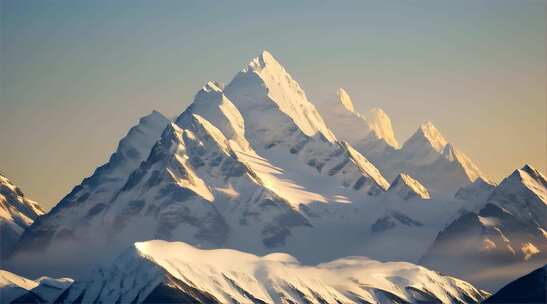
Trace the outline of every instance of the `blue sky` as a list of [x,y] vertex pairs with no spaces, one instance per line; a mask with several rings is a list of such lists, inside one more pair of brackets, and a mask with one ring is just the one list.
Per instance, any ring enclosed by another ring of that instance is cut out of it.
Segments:
[[356,108],[362,111],[374,106],[382,107],[392,118],[398,141],[403,142],[423,121],[431,120],[448,139],[474,159],[489,176],[496,181],[527,162],[546,171],[546,1],[469,0],[457,1],[99,1],[31,1],[1,0],[0,142],[4,143],[0,158],[0,169],[32,197],[50,207],[98,165],[104,162],[131,125],[140,117],[156,109],[172,117],[182,112],[202,85],[211,79],[227,82],[263,49],[269,50],[301,84],[313,103],[333,97],[337,88],[344,87],[353,98]]

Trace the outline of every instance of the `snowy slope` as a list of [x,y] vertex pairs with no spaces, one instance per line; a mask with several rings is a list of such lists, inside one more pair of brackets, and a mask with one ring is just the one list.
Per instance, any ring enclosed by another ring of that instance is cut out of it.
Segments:
[[89,218],[101,212],[119,189],[124,185],[130,173],[134,171],[147,156],[151,148],[169,121],[159,112],[155,111],[140,119],[138,124],[132,127],[124,138],[120,140],[116,152],[112,154],[108,162],[96,169],[92,175],[86,178],[66,196],[47,214],[34,223],[24,234],[18,245],[19,250],[35,250],[40,247],[48,247],[50,242],[56,239],[62,240],[76,238],[86,239],[85,233]]
[[519,271],[510,271],[500,274],[492,275],[498,285],[494,282],[492,286],[498,286],[506,280],[514,279],[517,275],[547,262],[547,250],[546,215],[547,203],[546,199],[547,189],[544,176],[536,170],[528,166],[524,166],[502,181],[489,196],[484,207],[476,211],[466,211],[458,218],[438,234],[433,244],[421,261],[433,269],[437,269],[472,280],[489,271],[495,273],[495,269],[502,266],[507,267],[513,266]]
[[234,141],[239,144],[242,148],[248,148],[249,144],[245,136],[245,123],[238,109],[233,104],[224,94],[223,89],[223,85],[217,82],[208,82],[196,95],[193,103],[176,119],[176,124],[183,127],[192,122],[194,113],[214,123],[215,127],[222,131],[225,137]]
[[[138,227],[139,234],[138,239],[148,239],[156,236],[165,239],[186,240],[205,247],[225,245],[233,237],[244,234],[242,230],[248,230],[250,242],[259,242],[255,246],[275,247],[282,244],[293,226],[307,226],[307,220],[284,199],[268,189],[258,175],[237,158],[236,154],[223,134],[206,120],[194,113],[192,120],[188,120],[183,130],[173,123],[166,129],[160,141],[153,149],[149,158],[131,177],[105,214],[105,221],[121,233],[133,231]],[[236,234],[230,233],[234,223],[229,222],[234,220],[242,229]],[[125,236],[121,239],[134,239],[135,236]],[[141,224],[151,220],[147,226]]]
[[[337,140],[330,129],[326,125],[313,104],[308,101],[305,94],[298,84],[274,58],[265,50],[261,55],[253,59],[245,69],[236,75],[232,81],[226,86],[224,93],[239,111],[244,119],[246,136],[253,148],[259,155],[268,158],[268,151],[262,150],[274,150],[275,158],[283,154],[287,158],[297,157],[304,163],[315,168],[322,175],[335,176],[344,187],[352,187],[366,192],[371,195],[375,195],[386,190],[389,185],[380,172],[365,158],[346,144]],[[285,167],[279,163],[275,165],[289,172],[293,170],[289,167]],[[202,116],[216,124],[215,120],[207,116]]]
[[22,191],[7,178],[0,173],[0,237],[1,243],[0,258],[8,255],[12,250],[15,244],[26,228],[31,225],[36,218],[44,213],[43,209],[35,202],[27,198]]
[[52,303],[72,284],[73,280],[68,278],[55,279],[46,277],[42,277],[36,280],[31,280],[17,275],[8,271],[0,270],[0,303],[12,303],[12,301],[16,301],[18,303],[32,303],[41,302]]
[[496,185],[489,181],[485,180],[482,178],[477,178],[474,182],[470,184],[459,189],[455,194],[455,198],[463,200],[481,202],[485,201],[496,187]]
[[276,253],[261,257],[230,249],[201,250],[184,243],[172,243],[156,240],[136,244],[119,257],[109,269],[99,271],[89,280],[77,282],[59,298],[64,301],[69,302],[80,300],[84,302],[98,301],[106,303],[120,302],[125,303],[162,302],[253,303],[411,303],[435,302],[448,303],[477,303],[485,298],[488,294],[463,281],[443,276],[419,266],[402,262],[382,263],[362,257],[345,258],[314,266],[304,266],[288,254]]
[[388,193],[394,193],[398,195],[403,199],[406,200],[414,198],[429,199],[430,197],[429,193],[425,187],[418,181],[414,179],[410,176],[406,174],[400,173],[395,179],[388,190]]

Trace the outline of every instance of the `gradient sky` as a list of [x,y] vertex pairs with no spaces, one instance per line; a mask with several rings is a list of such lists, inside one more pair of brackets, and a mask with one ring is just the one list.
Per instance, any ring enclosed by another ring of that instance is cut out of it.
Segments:
[[377,105],[391,116],[398,140],[402,143],[424,121],[431,120],[449,140],[471,157],[488,176],[498,181],[526,162],[546,172],[546,69],[546,1],[505,0],[429,1],[168,1],[34,1],[1,0],[0,105],[0,171],[11,179],[31,197],[49,208],[110,156],[119,140],[140,117],[156,109],[171,117],[181,113],[202,85],[211,79],[227,82],[263,49],[269,50],[302,86],[312,102],[320,102],[334,95],[338,87],[346,88],[360,112]]

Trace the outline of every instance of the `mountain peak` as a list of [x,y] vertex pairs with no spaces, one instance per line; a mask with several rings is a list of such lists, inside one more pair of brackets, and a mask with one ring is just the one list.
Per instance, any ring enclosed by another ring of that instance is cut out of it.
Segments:
[[421,125],[416,133],[425,138],[437,152],[442,152],[444,147],[446,146],[448,142],[440,132],[433,124],[432,122],[428,121]]
[[450,162],[455,162],[459,163],[470,181],[473,182],[479,177],[483,176],[483,174],[478,167],[471,159],[462,152],[456,148],[450,143],[447,143],[444,148],[442,154],[443,157]]
[[239,110],[251,129],[263,131],[277,129],[281,124],[288,129],[290,124],[295,124],[305,135],[312,136],[320,133],[331,142],[335,142],[335,137],[325,124],[315,107],[307,98],[304,91],[279,62],[274,59],[269,53],[264,52],[259,56],[252,59],[248,66],[234,77],[224,90],[225,94]]
[[493,188],[497,185],[491,181],[479,176],[472,184],[477,186],[478,187],[482,187]]
[[227,139],[234,140],[242,147],[250,146],[245,137],[245,131],[244,120],[240,112],[223,92],[223,84],[210,81],[197,93],[192,104],[178,117],[176,121],[177,125],[184,129],[194,121],[194,115],[196,114],[207,120],[222,132]]
[[366,116],[368,122],[369,128],[375,132],[378,137],[384,139],[385,142],[394,148],[398,148],[399,145],[395,137],[390,118],[381,108],[376,108],[376,107],[369,110]]
[[265,62],[277,62],[274,58],[272,54],[268,51],[267,50],[263,50],[260,56],[261,59]]
[[529,164],[525,164],[521,169],[519,169],[520,172],[524,172],[528,175],[536,180],[541,181],[542,179],[544,184],[546,179],[545,177],[541,172],[530,165]]
[[401,149],[401,152],[405,161],[412,161],[414,166],[421,166],[430,164],[438,160],[447,144],[446,140],[431,122],[426,122],[420,126],[416,132],[408,139],[406,140]]
[[538,170],[527,164],[520,169],[515,170],[512,175],[506,179],[514,179],[513,177],[515,176],[527,187],[533,191],[542,195],[540,195],[547,204],[547,180],[545,176],[540,172]]
[[203,104],[203,106],[208,106],[209,104],[213,104],[217,105],[222,103],[222,98],[224,85],[222,83],[214,81],[209,81],[198,91],[190,108],[195,107],[196,104]]
[[350,96],[349,95],[343,88],[339,88],[337,92],[338,100],[344,107],[347,110],[351,112],[355,112],[354,108],[353,103]]
[[277,69],[284,69],[281,65],[273,56],[273,55],[266,50],[263,50],[261,54],[250,61],[248,65],[248,69],[252,70],[256,70],[259,71],[268,67],[274,67]]
[[155,125],[160,124],[164,125],[168,120],[163,114],[158,111],[154,110],[149,114],[144,116],[139,119],[139,124],[144,125]]
[[499,205],[508,210],[514,215],[524,221],[534,221],[538,223],[543,227],[547,226],[547,180],[539,171],[528,165],[516,170],[512,174],[504,179],[496,188],[488,200]]
[[430,195],[428,191],[420,182],[408,175],[404,173],[400,173],[394,180],[390,186],[388,192],[396,193],[404,199],[406,200],[417,197],[423,199],[430,199]]

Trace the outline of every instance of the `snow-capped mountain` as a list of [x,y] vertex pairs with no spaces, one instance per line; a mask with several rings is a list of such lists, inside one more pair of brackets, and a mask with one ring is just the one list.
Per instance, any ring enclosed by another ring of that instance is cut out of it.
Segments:
[[414,198],[427,199],[431,199],[428,190],[419,182],[407,174],[401,173],[395,179],[392,183],[388,190],[389,193],[394,193],[398,195],[403,199],[406,200]]
[[422,183],[431,192],[437,195],[453,193],[461,187],[470,184],[480,177],[486,179],[478,167],[463,153],[450,144],[431,122],[424,123],[418,129],[400,148],[395,138],[390,119],[384,111],[378,108],[373,108],[365,115],[359,113],[354,108],[351,98],[345,90],[340,89],[334,102],[323,103],[319,106],[328,126],[332,128],[336,136],[347,141],[376,165],[387,179],[392,180],[400,174],[405,172]]
[[[536,170],[527,165],[512,174],[501,182],[492,192],[486,201],[486,205],[477,211],[466,211],[458,218],[438,234],[433,244],[421,261],[424,265],[471,280],[476,277],[489,271],[493,272],[502,265],[506,267],[513,265],[519,274],[547,262],[547,234],[546,230],[547,208],[547,184],[544,176]],[[496,278],[500,283],[508,279],[514,278],[515,270],[507,278],[507,273],[495,274]]]
[[[224,93],[239,111],[244,119],[246,136],[255,151],[269,159],[275,158],[268,155],[274,153],[277,158],[282,156],[292,158],[296,156],[302,161],[314,168],[322,175],[335,176],[344,187],[352,187],[358,190],[362,190],[371,195],[375,195],[386,190],[389,184],[375,166],[350,146],[337,140],[332,132],[326,125],[313,104],[308,101],[304,92],[298,84],[274,58],[270,53],[264,51],[260,56],[252,60],[246,68],[235,76],[233,80],[226,86]],[[202,116],[215,124],[216,122],[205,115]],[[280,167],[290,172],[290,168],[285,168],[280,163]]]
[[[70,263],[77,255],[76,264],[94,263],[101,259],[91,253],[99,249],[101,255],[112,256],[131,242],[156,238],[185,241],[204,247],[233,247],[261,253],[286,245],[287,239],[294,236],[294,230],[311,229],[310,217],[329,216],[322,206],[326,203],[340,200],[363,201],[385,192],[389,185],[378,170],[364,157],[347,143],[336,139],[298,85],[269,53],[265,52],[248,64],[226,87],[217,82],[209,82],[197,94],[194,101],[177,119],[175,124],[168,124],[157,112],[142,120],[136,128],[145,132],[129,132],[129,139],[135,133],[141,134],[143,144],[134,158],[125,157],[123,142],[134,142],[125,138],[110,162],[76,188],[44,218],[28,229],[18,246],[20,255],[33,254],[30,249],[42,248],[59,262],[57,269],[64,267],[71,271],[80,268]],[[30,267],[26,257],[14,262],[19,267]],[[153,143],[163,125],[167,124],[160,139]],[[348,206],[339,216],[351,211]],[[145,153],[147,146],[152,152]]]
[[526,164],[524,167],[518,170],[502,181],[498,187],[494,191],[489,199],[508,211],[523,222],[528,221],[544,229],[547,229],[547,180],[539,171]]
[[324,139],[331,142],[335,141],[335,136],[326,125],[313,104],[309,102],[302,88],[273,57],[269,52],[263,51],[261,55],[251,60],[247,67],[237,74],[234,78],[225,88],[225,95],[230,99],[243,115],[247,127],[256,133],[265,145],[270,145],[283,140],[287,133],[292,133],[295,127],[307,136],[321,135]]
[[[126,231],[133,231],[139,226],[139,239],[148,239],[158,237],[164,239],[191,240],[203,246],[224,246],[230,237],[237,237],[230,232],[236,221],[240,230],[237,236],[241,237],[244,230],[248,230],[249,242],[257,241],[267,247],[275,247],[284,242],[293,226],[309,226],[307,219],[286,200],[267,188],[260,176],[237,157],[239,152],[235,152],[221,132],[199,115],[193,113],[192,120],[188,120],[184,130],[173,123],[167,128],[158,144],[154,147],[148,160],[133,174],[105,214],[105,221],[120,231],[127,225]],[[150,218],[154,219],[154,224],[145,226],[140,223]]]
[[430,121],[418,127],[420,128],[403,144],[402,148],[391,153],[387,153],[373,160],[387,177],[395,176],[401,172],[406,172],[414,178],[418,180],[429,190],[431,194],[442,196],[455,193],[460,188],[470,184],[478,178],[487,179],[474,163],[462,152],[457,149],[445,139],[435,126]]
[[383,263],[360,257],[345,258],[314,266],[304,266],[291,256],[283,253],[274,253],[262,257],[230,249],[201,250],[185,243],[157,241],[136,243],[115,261],[110,268],[98,271],[88,280],[76,281],[57,301],[72,303],[77,301],[85,303],[95,301],[106,303],[178,302],[225,303],[418,303],[428,302],[451,303],[478,303],[489,295],[463,281],[445,276],[412,264],[399,262]]
[[[384,142],[387,164],[399,166],[390,185],[376,166],[351,142],[330,129],[298,84],[269,53],[263,52],[225,86],[218,82],[208,82],[196,95],[192,102],[172,124],[157,112],[142,120],[121,143],[111,160],[83,182],[48,214],[37,221],[24,233],[10,267],[24,274],[39,272],[50,275],[67,275],[77,278],[85,274],[90,265],[109,261],[135,242],[157,239],[180,241],[202,248],[231,248],[260,255],[281,251],[291,254],[305,263],[319,263],[347,256],[367,256],[374,259],[416,262],[424,254],[440,230],[459,216],[460,210],[475,210],[472,202],[447,195],[436,198],[424,180],[414,174],[431,169],[437,179],[450,183],[458,172],[445,164],[453,164],[456,168],[466,160],[429,123],[399,150],[388,118],[382,111],[374,110],[364,119],[355,111],[347,93],[340,91],[340,107],[349,118],[365,126],[376,142]],[[416,172],[403,173],[410,162],[395,161],[407,151],[417,163],[432,163],[410,168]]]
[[432,163],[437,160],[439,156],[443,151],[448,142],[440,132],[433,124],[432,122],[428,121],[420,126],[416,132],[405,142],[402,148],[405,152],[405,156],[415,166],[426,165]]
[[163,130],[168,123],[168,119],[158,112],[154,112],[140,119],[138,124],[132,127],[126,136],[120,140],[117,149],[111,156],[107,163],[97,168],[91,176],[86,178],[66,196],[48,213],[35,222],[23,235],[17,249],[33,251],[39,248],[47,248],[52,241],[56,239],[62,240],[75,238],[86,239],[86,228],[89,224],[89,219],[101,212],[125,183],[128,177],[146,158]]
[[26,197],[20,188],[15,185],[6,177],[0,174],[0,237],[1,243],[0,258],[4,257],[10,254],[14,246],[26,228],[31,225],[36,218],[45,213],[38,203],[33,201]]
[[489,304],[499,304],[503,303],[510,304],[518,303],[523,304],[530,304],[547,303],[547,264],[535,270],[528,274],[513,281],[505,286],[482,303]]
[[69,278],[65,278],[55,279],[47,277],[41,277],[35,280],[28,279],[7,271],[0,270],[0,304],[17,303],[53,303],[73,282],[73,280]]

